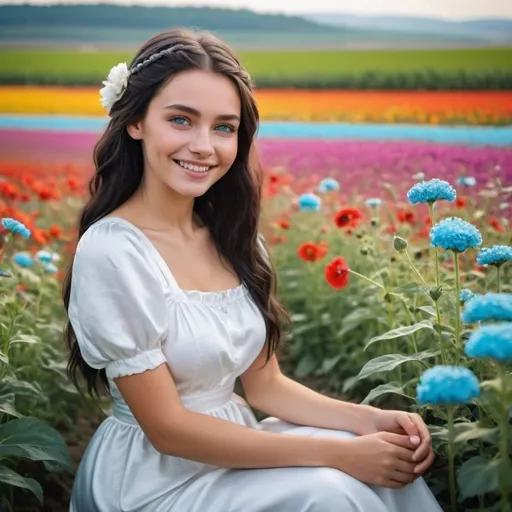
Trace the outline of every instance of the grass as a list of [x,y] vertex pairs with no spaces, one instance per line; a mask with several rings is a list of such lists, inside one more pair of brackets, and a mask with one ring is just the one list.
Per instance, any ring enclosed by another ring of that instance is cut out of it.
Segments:
[[[465,70],[469,71],[492,70],[512,70],[512,48],[474,48],[476,49],[402,50],[371,50],[343,51],[339,50],[255,51],[239,51],[239,56],[248,70],[254,77],[294,76],[334,76],[344,74],[359,74],[369,71],[384,72],[405,72],[426,69],[441,71]],[[110,51],[45,49],[41,50],[29,49],[1,48],[0,53],[0,76],[4,75],[92,77],[103,79],[114,64],[125,61],[129,63],[134,53],[130,51]]]

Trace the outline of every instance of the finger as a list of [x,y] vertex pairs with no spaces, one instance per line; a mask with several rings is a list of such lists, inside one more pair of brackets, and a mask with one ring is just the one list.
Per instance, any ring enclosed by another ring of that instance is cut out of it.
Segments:
[[421,437],[420,432],[416,423],[409,414],[401,414],[397,416],[397,420],[400,425],[411,439],[411,442],[416,445],[419,445]]
[[424,473],[433,462],[435,457],[433,450],[430,450],[429,454],[428,455],[425,459],[424,461],[423,461],[415,467],[414,472],[415,474],[420,475]]
[[413,455],[413,460],[416,462],[421,462],[427,457],[431,450],[431,444],[425,440],[423,441],[422,441],[420,445],[415,451]]
[[417,448],[417,453],[414,460],[423,460],[428,454],[431,448],[431,436],[428,428],[421,417],[417,414],[411,414],[411,418],[414,422],[418,430],[421,440],[421,444]]
[[415,474],[415,468],[418,466],[412,462],[404,461],[406,460],[396,459],[395,462],[394,466],[396,470],[401,472],[404,473],[410,474],[414,476]]
[[394,452],[394,456],[395,456],[397,460],[413,463],[413,458],[414,452],[411,450],[401,447],[396,447]]
[[395,489],[399,489],[403,488],[405,484],[402,482],[397,481],[395,480],[390,480],[392,479],[385,481],[385,483],[381,485],[384,487]]
[[415,480],[416,476],[412,473],[406,473],[399,471],[397,471],[393,473],[392,478],[394,481],[399,482],[403,484],[407,484],[411,483]]
[[388,432],[384,432],[382,437],[385,441],[400,447],[407,448],[412,450],[416,448],[411,441],[409,436],[393,433]]

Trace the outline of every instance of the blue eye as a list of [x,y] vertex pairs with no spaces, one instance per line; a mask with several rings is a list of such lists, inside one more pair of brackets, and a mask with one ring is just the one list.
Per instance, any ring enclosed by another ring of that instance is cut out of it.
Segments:
[[216,128],[224,128],[219,131],[221,131],[229,133],[234,131],[234,128],[232,126],[228,125],[220,125]]
[[176,116],[171,119],[171,122],[181,125],[188,123],[188,119],[182,116]]

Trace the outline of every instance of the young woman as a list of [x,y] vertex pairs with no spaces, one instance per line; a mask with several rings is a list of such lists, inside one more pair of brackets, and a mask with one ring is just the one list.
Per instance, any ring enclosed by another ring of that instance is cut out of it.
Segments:
[[[78,371],[85,378],[90,393],[108,390],[114,402],[113,415],[101,424],[86,450],[75,478],[71,507],[73,512],[364,512],[436,512],[441,509],[420,476],[434,460],[428,430],[418,415],[351,404],[322,396],[282,375],[277,358],[284,312],[275,298],[275,275],[258,232],[260,185],[253,145],[259,119],[248,76],[228,46],[210,34],[171,29],[152,38],[140,50],[128,69],[124,63],[113,68],[101,92],[103,105],[109,110],[110,121],[95,150],[96,172],[90,184],[91,197],[81,214],[78,247],[63,290],[69,317],[67,336],[71,352],[68,371],[75,382]],[[259,424],[246,402],[232,392],[239,377],[250,405],[270,416]]]

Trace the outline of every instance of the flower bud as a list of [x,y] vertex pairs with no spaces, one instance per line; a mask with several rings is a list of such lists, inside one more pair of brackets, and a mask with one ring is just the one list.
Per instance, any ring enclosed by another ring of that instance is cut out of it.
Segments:
[[433,302],[437,302],[442,295],[442,286],[437,286],[439,287],[433,287],[429,289],[429,293],[430,297],[435,301]]
[[399,252],[403,252],[407,249],[408,245],[408,242],[404,239],[402,237],[394,236],[394,249]]

